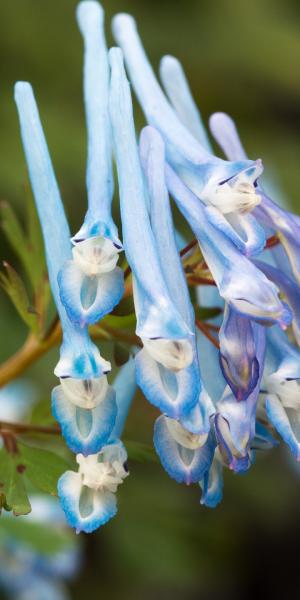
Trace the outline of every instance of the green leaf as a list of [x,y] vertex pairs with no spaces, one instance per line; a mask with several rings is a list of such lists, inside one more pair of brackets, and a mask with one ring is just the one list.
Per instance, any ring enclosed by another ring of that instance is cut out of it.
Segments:
[[33,258],[27,244],[25,233],[11,205],[4,201],[0,203],[1,226],[10,244],[25,270],[31,281],[31,278]]
[[46,273],[47,273],[45,257],[44,245],[39,221],[33,196],[29,187],[25,188],[27,221],[28,243],[28,247],[31,257],[31,271],[30,276],[35,292],[39,289]]
[[64,551],[69,546],[74,543],[74,537],[72,532],[66,529],[46,526],[40,523],[34,522],[32,520],[18,519],[18,520],[5,517],[1,519],[0,526],[0,540],[4,538],[10,540],[14,539],[20,543],[28,545],[40,554],[49,555],[55,554]]
[[27,494],[23,478],[24,466],[18,453],[8,453],[3,448],[0,452],[0,484],[1,494],[5,496],[5,502],[2,502],[3,505],[12,510],[15,515],[21,515],[28,514],[31,510],[31,506]]
[[7,262],[3,262],[6,272],[0,272],[0,284],[10,298],[20,316],[29,328],[36,333],[38,332],[38,323],[37,316],[34,310],[30,305],[29,299],[23,281],[14,268],[10,266]]
[[144,463],[145,462],[159,462],[156,454],[154,450],[150,445],[140,442],[125,440],[124,442],[128,455],[129,459]]
[[203,321],[211,319],[221,314],[222,310],[221,308],[217,307],[195,307],[196,315],[197,318]]
[[107,325],[112,328],[120,329],[131,328],[135,328],[136,324],[136,318],[135,313],[131,313],[131,314],[123,316],[113,315],[108,315],[103,318],[100,322],[103,326]]
[[52,452],[35,447],[29,446],[19,442],[18,445],[20,452],[22,462],[26,468],[26,474],[28,478],[34,486],[43,491],[52,495],[57,495],[57,482],[59,478],[65,471],[70,469],[70,466],[68,462],[60,456]]

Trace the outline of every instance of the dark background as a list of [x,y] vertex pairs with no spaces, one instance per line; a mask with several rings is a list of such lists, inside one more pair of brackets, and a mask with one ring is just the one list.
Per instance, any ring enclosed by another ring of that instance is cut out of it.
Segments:
[[[84,565],[72,587],[72,598],[181,599],[222,600],[299,597],[298,554],[300,534],[300,473],[287,452],[282,447],[258,458],[250,473],[243,477],[226,473],[224,500],[220,508],[212,510],[199,506],[200,490],[182,487],[170,480],[159,465],[132,463],[130,477],[118,492],[119,512],[116,518],[95,535],[81,536],[84,547]],[[295,211],[300,208],[299,196],[300,180],[299,99],[300,17],[298,0],[197,0],[104,0],[108,41],[112,43],[109,25],[111,16],[119,11],[128,11],[135,15],[146,48],[155,67],[163,53],[175,54],[183,63],[196,99],[206,120],[212,111],[225,110],[235,118],[250,157],[263,159],[266,169],[276,180],[281,191]],[[74,15],[76,2],[72,0],[0,0],[0,197],[12,202],[21,216],[24,197],[22,186],[26,180],[26,170],[19,137],[17,117],[13,99],[13,84],[17,79],[29,80],[34,87],[59,183],[73,231],[77,231],[85,211],[85,129],[82,99],[82,43]],[[0,359],[5,359],[16,350],[25,338],[26,331],[2,292],[0,296],[1,322]],[[150,441],[155,412],[138,396],[128,422],[126,434],[127,439]],[[26,376],[37,383],[40,396],[47,399],[56,380],[52,374],[58,351],[54,350],[27,372]],[[11,258],[11,252],[0,238],[1,258]],[[141,113],[137,110],[137,128],[142,124]]]

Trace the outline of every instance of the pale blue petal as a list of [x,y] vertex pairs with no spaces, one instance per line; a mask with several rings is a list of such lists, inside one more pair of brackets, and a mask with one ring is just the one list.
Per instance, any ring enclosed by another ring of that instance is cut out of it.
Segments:
[[[169,296],[162,274],[156,248],[154,237],[151,229],[143,180],[136,142],[129,85],[125,74],[121,50],[114,47],[110,52],[110,59],[112,71],[111,83],[110,106],[116,159],[118,175],[123,235],[124,246],[128,262],[131,267],[136,283],[134,288],[137,318],[137,333],[140,337],[151,338],[160,337],[172,339],[185,338],[189,333],[188,329]],[[138,298],[135,297],[138,290]]]
[[268,369],[272,371],[278,380],[289,380],[300,379],[300,353],[299,349],[291,343],[287,335],[277,327],[272,327],[267,332],[267,343]]
[[[253,213],[257,219],[261,221],[266,227],[271,228],[276,232],[290,262],[292,271],[299,285],[300,283],[300,228],[299,217],[281,208],[274,202],[260,188],[259,193],[262,199],[261,203],[254,209]],[[241,142],[235,125],[232,119],[227,115],[223,113],[218,113],[212,116],[210,124],[212,132],[215,138],[224,151],[225,155],[231,160],[242,160],[246,158],[246,154]],[[278,265],[282,267],[282,260]]]
[[215,444],[214,436],[210,433],[206,442],[202,447],[196,450],[192,450],[185,448],[176,442],[171,435],[167,426],[166,419],[163,415],[156,420],[154,428],[154,445],[163,467],[171,477],[179,483],[191,484],[199,482],[209,468],[213,459]]
[[267,397],[265,406],[268,419],[282,438],[298,461],[300,460],[300,413],[294,409],[285,409],[276,395],[271,394]]
[[128,362],[121,367],[113,383],[113,387],[115,391],[116,395],[117,408],[118,412],[114,428],[110,436],[110,440],[121,438],[129,410],[136,391],[136,385],[135,362],[133,358],[130,358]]
[[61,386],[56,386],[52,392],[52,411],[55,418],[59,423],[61,427],[63,435],[69,448],[75,453],[81,453],[86,456],[97,453],[108,440],[112,432],[116,420],[117,412],[117,407],[114,390],[110,386],[104,399],[93,409],[84,409],[76,406],[65,397]]
[[59,377],[69,376],[83,378],[102,376],[103,370],[103,363],[107,364],[104,369],[109,370],[110,366],[102,360],[98,350],[89,339],[86,328],[79,332],[77,327],[70,321],[62,304],[60,298],[57,276],[64,263],[72,258],[69,238],[70,234],[61,199],[34,97],[30,84],[25,82],[18,82],[15,87],[15,98],[19,114],[22,139],[32,187],[43,233],[49,277],[52,291],[61,322],[63,333],[63,342],[60,353],[60,360],[55,370],[55,374]]
[[190,366],[175,373],[169,370],[152,358],[144,348],[137,354],[135,359],[136,367],[136,377],[137,383],[143,392],[148,401],[165,413],[171,418],[177,419],[187,415],[196,404],[198,400],[201,388],[200,385],[199,371],[197,366],[194,361]]
[[268,429],[263,424],[256,420],[255,431],[255,436],[251,444],[251,449],[256,450],[268,450],[278,446],[279,442],[275,439]]
[[121,299],[124,293],[124,279],[123,270],[118,267],[106,273],[97,276],[90,277],[84,274],[77,264],[72,260],[65,263],[58,275],[58,281],[60,289],[60,297],[70,319],[81,326],[89,324],[95,323],[111,312]]
[[266,236],[263,228],[253,216],[252,214],[242,214],[234,213],[224,216],[219,210],[214,207],[207,207],[206,211],[207,217],[212,225],[225,234],[235,245],[242,253],[249,257],[260,253],[264,248],[266,241]]
[[197,331],[197,343],[199,359],[202,369],[204,385],[213,403],[216,404],[222,396],[226,386],[226,382],[220,367],[219,354],[218,350],[201,331]]
[[213,403],[211,399],[206,390],[203,387],[200,393],[198,402],[190,411],[187,415],[183,415],[180,419],[180,422],[183,427],[192,433],[197,434],[204,434],[210,432],[210,418],[215,412],[215,408]]
[[300,347],[300,285],[291,277],[278,268],[272,266],[261,261],[255,261],[256,266],[271,280],[275,283],[284,294],[293,313],[292,327],[298,344]]
[[214,153],[210,142],[198,108],[194,100],[186,77],[182,66],[179,60],[172,56],[166,55],[161,59],[160,66],[160,76],[168,97],[181,121],[191,133],[209,153]]
[[166,167],[166,178],[169,191],[175,199],[179,208],[191,226],[199,242],[204,256],[219,290],[220,295],[239,312],[253,318],[274,322],[278,321],[283,326],[289,324],[291,317],[290,311],[280,300],[278,296],[278,288],[263,275],[247,258],[242,255],[226,236],[212,226],[206,216],[206,209],[201,206],[197,197],[183,184],[170,167]]
[[215,139],[228,159],[232,161],[247,160],[247,156],[241,142],[234,122],[228,114],[220,112],[217,112],[210,116],[209,123],[210,129]]
[[113,33],[118,45],[122,48],[130,78],[142,108],[150,125],[154,126],[161,134],[166,144],[167,159],[170,163],[192,187],[199,194],[209,179],[213,178],[216,182],[220,183],[236,175],[241,171],[254,165],[253,161],[241,161],[232,163],[216,158],[203,147],[182,123],[162,91],[157,81],[152,68],[147,58],[137,31],[134,19],[129,14],[119,14],[114,17],[112,24]]
[[88,146],[87,161],[87,170],[88,210],[83,227],[73,239],[75,242],[84,240],[88,237],[101,235],[109,238],[121,248],[117,230],[111,216],[111,206],[113,195],[113,183],[111,133],[108,112],[109,76],[108,58],[104,32],[104,14],[101,6],[98,2],[86,1],[80,2],[77,8],[77,16],[78,24],[84,40],[84,96],[86,115]]
[[201,504],[210,508],[214,508],[219,505],[222,500],[223,496],[223,467],[221,461],[215,458],[214,457],[212,464],[210,468],[205,474],[203,478],[199,483],[202,490],[202,493],[200,502]]
[[115,494],[108,492],[98,492],[90,489],[82,485],[82,476],[78,473],[67,471],[60,478],[58,482],[58,494],[69,525],[75,529],[77,533],[83,532],[90,533],[94,531],[111,519],[117,513],[117,503]]
[[67,318],[69,324],[68,328],[64,328],[63,342],[60,349],[60,359],[55,368],[54,372],[57,377],[61,378],[70,377],[80,379],[87,379],[100,377],[104,374],[110,371],[111,367],[110,363],[101,357],[98,348],[91,340],[88,333],[87,327],[80,328],[74,324]]

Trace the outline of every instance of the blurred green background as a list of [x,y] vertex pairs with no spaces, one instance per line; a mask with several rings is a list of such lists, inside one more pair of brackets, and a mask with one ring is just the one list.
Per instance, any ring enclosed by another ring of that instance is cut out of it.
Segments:
[[[181,487],[169,479],[160,466],[155,464],[131,464],[131,476],[118,492],[119,512],[116,518],[96,534],[81,537],[84,548],[84,564],[71,588],[71,598],[175,599],[193,600],[198,599],[281,598],[298,593],[298,549],[300,533],[300,471],[282,448],[259,458],[250,473],[243,477],[226,473],[224,501],[221,507],[213,511],[199,506],[200,490]],[[119,11],[128,11],[135,15],[146,48],[155,67],[164,53],[175,54],[183,63],[196,99],[206,120],[212,111],[221,110],[228,112],[235,118],[249,154],[252,158],[261,157],[295,211],[300,208],[298,193],[300,186],[299,157],[300,86],[299,71],[300,47],[300,13],[298,0],[172,0],[103,0],[109,44],[113,44],[109,24],[112,15]],[[0,0],[0,7],[0,197],[12,203],[21,215],[24,198],[22,186],[27,179],[13,97],[13,84],[17,79],[29,80],[34,87],[63,198],[73,231],[77,231],[85,211],[85,129],[82,99],[82,43],[74,16],[76,1],[72,0]],[[0,358],[4,360],[16,351],[25,338],[26,331],[6,297],[0,293],[1,325]],[[157,413],[139,396],[129,418],[125,438],[151,442],[153,420]],[[58,350],[54,350],[27,372],[26,377],[37,382],[40,398],[48,398],[55,381],[52,373]],[[1,257],[16,262],[4,240],[0,237]],[[142,125],[142,116],[137,108],[137,129]]]

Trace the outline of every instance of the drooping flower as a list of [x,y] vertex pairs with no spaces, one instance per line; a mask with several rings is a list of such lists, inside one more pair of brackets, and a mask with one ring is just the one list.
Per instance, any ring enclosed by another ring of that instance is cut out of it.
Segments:
[[[113,18],[113,32],[117,42],[123,50],[128,71],[136,93],[149,124],[153,126],[161,133],[166,145],[167,160],[176,172],[195,195],[211,208],[208,214],[212,222],[232,240],[243,253],[250,255],[261,251],[265,242],[264,231],[254,218],[244,218],[244,214],[250,212],[260,201],[260,197],[256,192],[254,185],[262,170],[260,161],[255,162],[247,160],[229,162],[219,159],[212,154],[195,113],[195,108],[186,85],[178,103],[178,91],[174,103],[176,109],[180,103],[179,116],[175,111],[161,90],[141,43],[134,20],[129,14],[119,14]],[[174,97],[174,89],[178,90],[178,78],[182,86],[182,72],[178,72],[178,63],[173,62],[171,70],[162,66],[163,79],[172,101]],[[197,121],[196,136],[191,132],[190,118]],[[197,139],[200,130],[201,144]],[[203,138],[206,143],[202,146]]]
[[[91,340],[86,326],[81,328],[70,320],[61,301],[57,277],[62,265],[71,257],[70,234],[61,199],[34,97],[30,83],[18,82],[15,88],[15,97],[19,114],[22,139],[32,187],[43,234],[51,289],[60,319],[63,337],[60,353],[60,359],[54,371],[63,383],[53,391],[53,408],[63,430],[69,447],[88,454],[90,442],[95,452],[99,450],[104,441],[108,439],[114,425],[116,414],[116,405],[114,396],[106,384],[106,374],[110,369],[110,363],[102,358],[98,349]],[[96,408],[88,409],[82,407],[85,402],[87,381],[92,381],[91,388],[94,395],[96,390],[99,402],[95,401]],[[100,417],[102,407],[105,414],[104,422]]]
[[81,531],[90,533],[111,519],[117,513],[117,504],[116,493],[119,486],[129,474],[127,466],[127,451],[120,440],[127,415],[135,390],[135,382],[134,361],[131,360],[123,366],[118,375],[114,386],[117,398],[118,412],[115,427],[108,442],[99,452],[85,456],[78,454],[76,458],[79,468],[78,472],[68,471],[61,476],[58,483],[58,492],[62,506],[69,524],[76,529],[77,534]]
[[191,363],[193,356],[189,338],[191,331],[172,301],[163,276],[149,217],[146,193],[142,173],[136,142],[132,111],[131,96],[123,65],[122,52],[114,47],[110,52],[110,59],[112,72],[111,81],[110,107],[119,184],[120,201],[124,246],[127,259],[133,273],[133,290],[137,322],[136,332],[151,355],[169,368],[179,370]]
[[96,322],[112,310],[120,300],[124,293],[123,272],[116,264],[118,260],[118,254],[122,249],[122,245],[118,238],[118,233],[111,214],[111,208],[113,193],[113,184],[111,130],[108,114],[109,67],[103,27],[103,11],[99,3],[92,0],[80,2],[77,8],[78,24],[84,39],[85,50],[84,67],[84,93],[86,113],[88,145],[87,170],[88,210],[82,227],[72,239],[74,246],[72,252],[72,260],[68,260],[63,266],[58,275],[61,299],[71,320],[82,325]]
[[[259,192],[262,200],[258,208],[256,207],[254,213],[261,222],[268,228],[275,232],[279,239],[289,261],[291,270],[298,284],[300,284],[300,247],[299,234],[300,220],[298,216],[283,209],[270,199],[262,188]],[[210,120],[210,127],[215,138],[223,150],[226,156],[231,160],[242,160],[247,157],[238,134],[234,121],[226,113],[215,113]]]
[[271,282],[244,256],[238,250],[228,237],[210,223],[207,217],[207,209],[203,207],[196,196],[188,189],[171,168],[166,166],[166,179],[168,188],[182,213],[188,221],[198,240],[204,257],[208,265],[219,290],[220,295],[238,312],[254,319],[263,321],[278,322],[284,327],[291,321],[291,315],[288,307],[281,302],[278,296],[278,288]]

